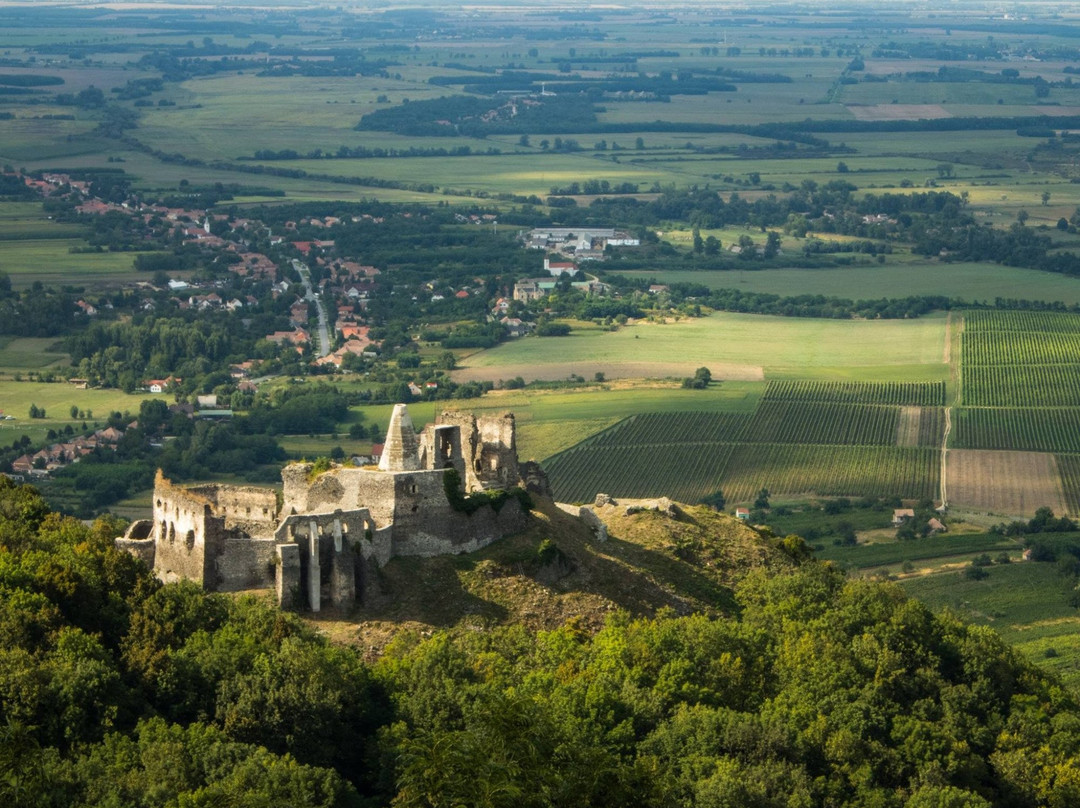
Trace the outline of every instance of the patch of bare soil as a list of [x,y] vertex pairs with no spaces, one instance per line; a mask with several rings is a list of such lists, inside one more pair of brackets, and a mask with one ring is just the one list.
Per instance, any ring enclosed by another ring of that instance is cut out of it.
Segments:
[[922,408],[917,406],[906,406],[901,408],[901,412],[897,430],[896,446],[918,446],[919,440]]
[[1056,513],[1067,513],[1059,471],[1054,456],[1049,453],[950,449],[947,460],[947,477],[950,504],[1004,514],[1031,516],[1038,507],[1049,506]]

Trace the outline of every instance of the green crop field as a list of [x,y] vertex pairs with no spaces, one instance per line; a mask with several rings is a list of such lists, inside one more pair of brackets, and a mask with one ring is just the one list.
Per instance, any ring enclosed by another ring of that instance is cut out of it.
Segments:
[[985,553],[997,554],[1004,551],[1017,556],[1022,549],[1022,544],[1016,540],[1002,535],[990,533],[974,533],[970,534],[947,534],[906,541],[902,540],[862,543],[855,546],[825,545],[815,552],[815,556],[824,560],[835,561],[850,569],[872,570],[910,562],[924,562]]
[[29,286],[36,281],[53,285],[76,284],[83,285],[114,284],[123,279],[128,279],[135,273],[134,260],[136,253],[108,252],[72,253],[72,249],[84,248],[85,241],[78,239],[51,238],[44,240],[38,238],[4,242],[0,270],[11,276],[13,286],[17,288]]
[[953,412],[953,435],[950,444],[956,448],[1061,452],[1080,452],[1080,408],[1020,408],[1016,409],[994,408],[963,408]]
[[518,340],[469,356],[463,363],[467,372],[459,374],[468,378],[564,378],[574,372],[590,376],[597,370],[609,376],[689,376],[698,365],[711,368],[714,378],[761,378],[762,374],[772,377],[844,379],[882,381],[899,378],[914,381],[943,380],[949,371],[944,361],[945,315],[936,314],[913,320],[847,321],[820,320],[726,313],[715,313],[707,317],[673,324],[639,324],[612,332],[589,331],[567,337]]
[[[828,400],[863,395],[876,388],[885,400],[933,399],[940,396],[939,385],[854,388],[850,385],[809,384],[802,401],[792,384],[776,384],[778,395],[788,394],[796,400],[770,399],[773,383],[752,413],[726,414],[698,412],[650,413],[631,417],[544,461],[557,498],[586,502],[602,491],[616,496],[635,497],[667,495],[693,502],[721,488],[730,502],[747,501],[762,487],[780,495],[936,497],[940,477],[939,448],[943,432],[942,409],[837,403]],[[912,440],[905,440],[904,422],[910,421],[909,409],[917,412]]]
[[66,366],[70,358],[62,349],[57,340],[49,338],[2,338],[0,342],[0,373],[18,373],[31,370],[42,370],[52,367]]
[[782,380],[770,382],[763,397],[764,401],[826,402],[846,404],[879,404],[905,406],[945,406],[945,383],[908,383],[904,382],[884,383],[827,382]]
[[[746,292],[777,294],[787,296],[809,294],[859,299],[902,298],[914,295],[938,295],[974,302],[991,302],[997,298],[1080,303],[1080,279],[1060,274],[981,263],[938,263],[893,254],[884,265],[814,269],[775,269],[756,271],[738,268],[726,271],[690,271],[658,267],[654,270],[635,270],[621,273],[630,277],[651,278],[658,283],[682,283],[701,284],[713,289],[731,288]],[[784,237],[784,250],[798,249],[798,242]],[[834,238],[827,233],[821,238]]]

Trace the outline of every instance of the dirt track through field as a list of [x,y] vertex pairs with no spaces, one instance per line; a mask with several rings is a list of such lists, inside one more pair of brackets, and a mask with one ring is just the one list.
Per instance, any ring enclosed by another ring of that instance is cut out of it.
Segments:
[[1068,512],[1055,457],[1051,453],[953,449],[948,451],[948,463],[946,471],[949,504],[982,510],[994,513],[1030,517],[1038,507],[1049,506],[1056,513]]
[[896,446],[917,446],[919,442],[920,425],[922,412],[922,408],[917,406],[906,406],[901,408],[900,418],[897,427]]

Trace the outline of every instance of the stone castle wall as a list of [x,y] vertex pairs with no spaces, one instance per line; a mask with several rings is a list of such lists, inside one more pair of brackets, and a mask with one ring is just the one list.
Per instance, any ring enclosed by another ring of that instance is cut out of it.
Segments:
[[226,530],[238,530],[247,533],[259,532],[266,529],[273,530],[277,522],[277,496],[275,491],[263,488],[244,486],[203,485],[186,488],[191,494],[203,496],[213,504],[215,515],[223,517]]
[[202,495],[174,485],[162,476],[159,470],[155,483],[153,517],[154,526],[152,536],[155,542],[154,572],[162,581],[169,582],[185,579],[194,581],[205,587],[215,585],[216,581],[208,572],[207,555],[215,555],[217,546],[224,540],[224,519],[213,515],[213,502]]
[[[477,419],[469,414],[443,412],[438,423],[417,436],[404,405],[396,406],[386,440],[390,449],[377,469],[338,466],[312,477],[312,464],[293,464],[282,470],[282,507],[276,492],[260,488],[223,485],[175,486],[159,472],[155,482],[153,518],[117,541],[117,545],[148,561],[163,581],[190,579],[208,589],[224,591],[276,587],[280,604],[320,609],[322,605],[350,606],[356,595],[361,569],[384,565],[394,556],[430,556],[474,551],[527,526],[529,515],[516,498],[506,499],[498,510],[489,503],[469,513],[455,504],[461,494],[495,488],[512,488],[521,484],[513,414]],[[448,469],[455,469],[460,487],[455,497],[447,497]]]

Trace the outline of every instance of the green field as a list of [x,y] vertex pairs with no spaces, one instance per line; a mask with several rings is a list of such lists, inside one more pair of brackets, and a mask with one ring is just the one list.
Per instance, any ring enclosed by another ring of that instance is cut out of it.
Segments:
[[[830,496],[900,496],[913,499],[936,496],[940,480],[939,453],[943,422],[940,408],[914,408],[919,414],[912,430],[901,428],[906,417],[898,406],[831,403],[811,400],[815,393],[821,398],[823,383],[800,401],[789,388],[785,393],[790,400],[772,400],[771,385],[752,413],[650,413],[633,416],[544,461],[557,499],[588,502],[599,492],[626,497],[668,496],[692,503],[721,488],[729,502],[747,502],[761,487],[781,496],[819,495]],[[903,398],[903,391],[881,390],[882,398]],[[844,395],[843,385],[836,385],[835,399]]]
[[965,580],[955,570],[906,580],[901,583],[907,592],[935,609],[948,609],[962,619],[992,627],[1002,635],[1003,639],[1041,666],[1056,673],[1072,686],[1080,683],[1080,619],[1075,608],[1066,603],[1073,583],[1058,573],[1054,564],[1026,562],[992,566],[987,579],[980,581]]
[[[859,299],[897,298],[926,295],[940,295],[972,302],[993,301],[997,298],[1059,301],[1068,304],[1080,303],[1080,279],[1057,274],[982,263],[941,263],[934,261],[905,260],[901,263],[894,257],[884,265],[815,269],[772,269],[764,271],[737,269],[726,271],[699,272],[680,270],[631,271],[623,273],[630,277],[653,278],[658,283],[688,283],[705,285],[713,289],[737,289],[741,291],[789,296],[809,294]],[[798,243],[784,238],[785,249],[798,249]]]
[[[3,379],[0,383],[0,413],[13,416],[15,420],[0,421],[0,443],[10,443],[12,439],[31,432],[72,425],[81,426],[81,421],[71,418],[70,411],[73,406],[91,413],[86,420],[90,422],[104,422],[113,411],[137,414],[142,400],[150,398],[168,400],[165,395],[143,394],[130,395],[114,389],[78,389],[66,382],[46,383]],[[29,420],[31,403],[46,410],[46,418]]]
[[[434,420],[441,410],[459,410],[484,415],[513,412],[516,420],[518,453],[522,459],[542,460],[571,446],[627,417],[647,412],[676,413],[691,409],[711,413],[752,413],[766,385],[756,382],[727,382],[704,391],[684,390],[673,384],[636,385],[624,387],[607,385],[564,390],[496,390],[478,399],[409,403],[409,413],[417,429]],[[340,424],[336,435],[295,436],[282,438],[281,442],[293,458],[327,456],[335,445],[348,451],[368,451],[371,440],[352,441],[347,435],[349,424],[359,419],[366,424],[376,423],[384,432],[392,409],[391,405],[367,405],[353,408],[352,421]]]
[[0,337],[0,373],[14,374],[29,371],[37,371],[65,366],[69,363],[69,356],[62,349],[61,342],[52,338],[26,338]]
[[463,363],[468,378],[564,378],[574,372],[590,377],[598,370],[611,378],[622,376],[689,376],[697,366],[709,366],[714,378],[754,379],[782,377],[887,381],[899,378],[912,381],[944,380],[949,370],[944,362],[945,314],[936,314],[914,320],[835,321],[724,313],[715,313],[707,317],[669,324],[639,324],[612,332],[590,330],[567,337],[518,340],[469,356]]

